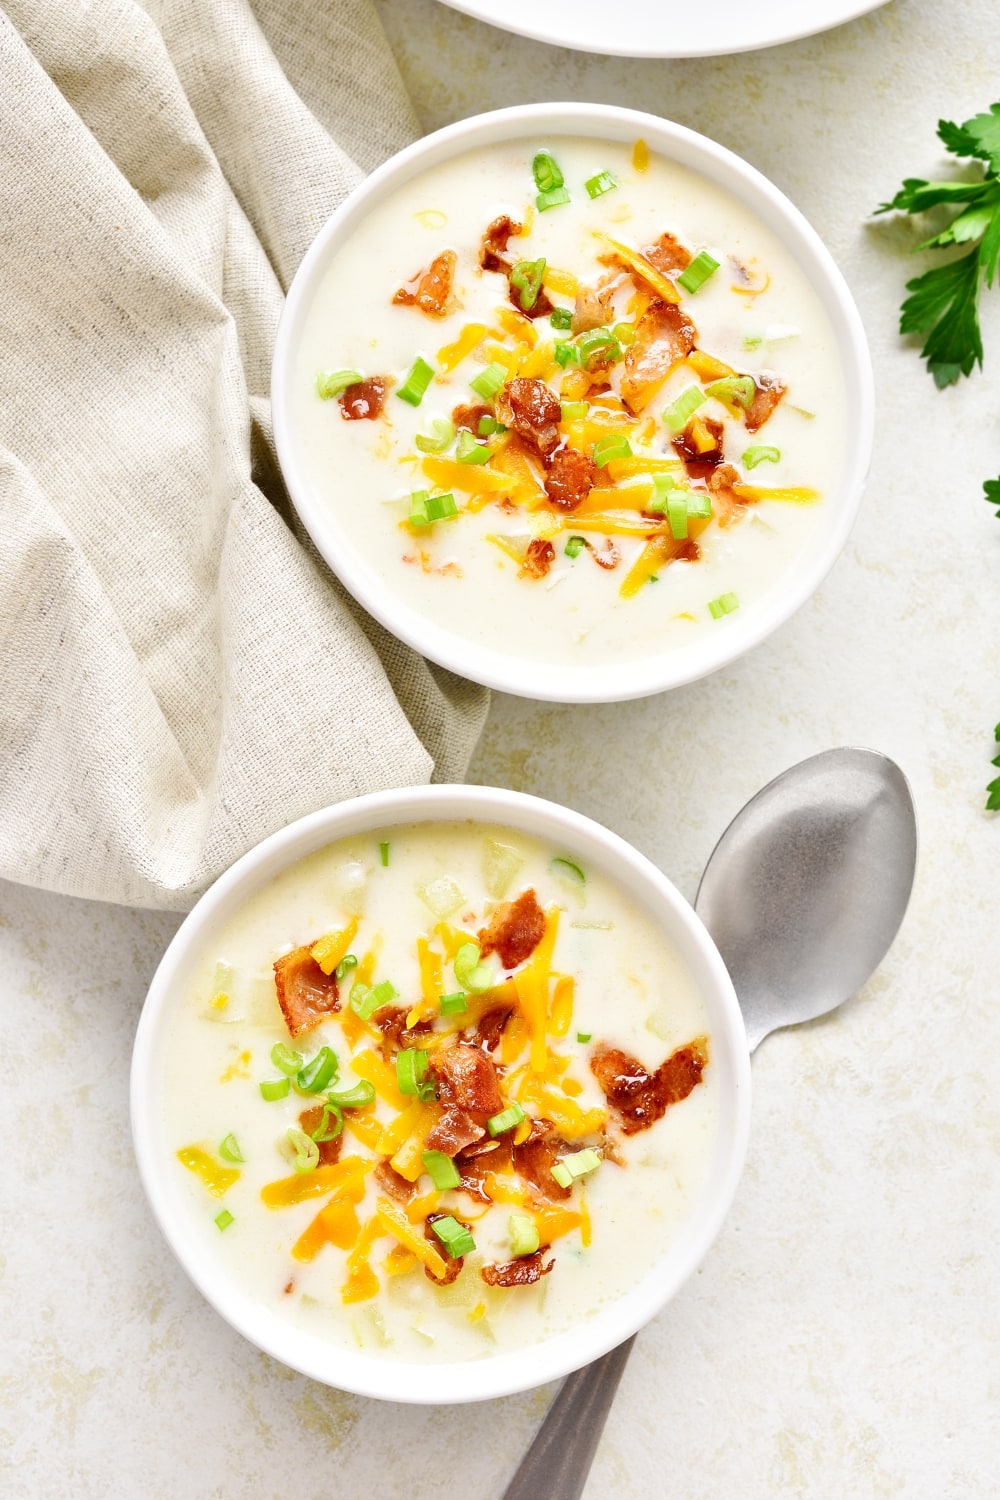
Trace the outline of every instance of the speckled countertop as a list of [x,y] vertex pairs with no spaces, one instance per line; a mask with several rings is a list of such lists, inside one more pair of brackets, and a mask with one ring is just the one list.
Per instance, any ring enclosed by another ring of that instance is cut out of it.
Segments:
[[[895,331],[911,229],[867,216],[905,177],[936,168],[938,117],[968,118],[999,96],[1000,58],[996,0],[899,0],[823,37],[732,59],[666,62],[608,59],[549,49],[461,17],[430,0],[380,0],[379,8],[424,126],[430,129],[477,110],[547,97],[625,103],[673,117],[739,151],[789,193],[827,242],[852,285],[872,344],[878,395],[877,441],[868,495],[847,551],[810,605],[754,654],[708,680],[653,700],[601,708],[554,708],[498,697],[472,776],[552,797],[607,823],[655,859],[689,897],[716,837],[739,806],[774,774],[805,755],[842,742],[871,745],[897,758],[914,787],[922,834],[917,888],[902,934],[874,981],[834,1018],[768,1039],[754,1059],[754,1122],[749,1162],[731,1218],[699,1274],[638,1340],[585,1493],[588,1499],[770,1500],[773,1496],[965,1500],[998,1494],[1000,1032],[998,890],[1000,823],[981,809],[1000,704],[1000,525],[980,497],[982,481],[1000,472],[1000,294],[984,301],[987,372],[941,394]],[[335,1493],[384,1500],[496,1500],[551,1399],[553,1386],[477,1408],[387,1407],[309,1383],[254,1350],[204,1306],[160,1240],[132,1171],[127,1109],[128,1054],[144,988],[178,919],[84,903],[7,885],[0,894],[4,1003],[0,1391],[0,1493],[12,1500],[319,1500]]]

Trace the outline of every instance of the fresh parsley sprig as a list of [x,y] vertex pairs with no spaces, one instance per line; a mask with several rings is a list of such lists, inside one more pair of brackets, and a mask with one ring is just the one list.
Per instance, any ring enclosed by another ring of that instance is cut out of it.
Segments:
[[983,351],[978,312],[980,278],[991,288],[1000,268],[1000,103],[994,103],[989,110],[959,125],[941,119],[937,134],[951,155],[984,163],[981,175],[969,181],[934,182],[908,177],[893,200],[878,207],[877,213],[897,211],[918,215],[938,206],[958,210],[947,226],[915,248],[921,250],[969,246],[964,253],[906,283],[907,297],[901,306],[900,333],[926,335],[921,353],[939,389],[954,383],[960,375],[969,376],[975,363],[982,367]]
[[[988,504],[1000,507],[1000,477],[998,479],[985,481],[983,484],[984,496]],[[996,512],[997,517],[1000,518],[1000,508],[998,508]]]
[[[996,776],[987,786],[987,793],[986,810],[993,811],[1000,811],[1000,776]],[[1000,752],[1000,722],[995,727],[994,734],[997,748]],[[998,753],[991,762],[994,767],[1000,768],[1000,753]]]

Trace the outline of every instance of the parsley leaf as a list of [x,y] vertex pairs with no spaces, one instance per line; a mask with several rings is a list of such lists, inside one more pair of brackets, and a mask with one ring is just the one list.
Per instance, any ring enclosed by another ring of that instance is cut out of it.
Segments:
[[[1000,506],[1000,478],[997,479],[985,481],[983,485],[984,494],[987,504]],[[996,513],[1000,519],[1000,507]]]
[[981,277],[988,288],[1000,279],[1000,102],[960,125],[941,119],[937,136],[954,156],[984,163],[981,176],[965,181],[933,182],[920,178],[906,178],[896,196],[875,211],[922,214],[932,209],[954,210],[949,223],[915,248],[921,251],[967,246],[964,254],[934,267],[905,284],[908,295],[901,306],[900,333],[925,335],[921,353],[938,388],[946,387],[984,364],[978,305]]
[[[987,793],[986,810],[993,811],[1000,811],[1000,775],[991,781],[987,787]],[[1000,723],[998,723],[994,731],[994,736],[998,748],[1000,748]],[[991,760],[994,767],[1000,767],[1000,753]]]

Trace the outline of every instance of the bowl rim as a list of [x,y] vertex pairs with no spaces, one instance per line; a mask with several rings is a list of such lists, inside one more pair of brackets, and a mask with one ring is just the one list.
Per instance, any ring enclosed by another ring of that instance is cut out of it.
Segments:
[[[359,604],[397,638],[437,664],[488,687],[539,701],[584,703],[621,701],[650,695],[693,682],[740,658],[787,622],[815,592],[842,551],[855,521],[872,459],[874,431],[874,381],[869,349],[860,315],[841,271],[809,221],[767,177],[733,152],[689,128],[651,114],[613,105],[554,102],[513,106],[463,119],[424,137],[394,155],[356,187],[321,227],[292,279],[277,329],[271,375],[271,407],[275,445],[280,467],[295,510],[324,560]],[[838,490],[828,503],[836,512],[824,535],[777,585],[745,611],[726,618],[726,629],[661,654],[577,668],[511,656],[459,636],[399,599],[369,565],[354,557],[348,531],[317,495],[297,452],[291,396],[291,371],[302,323],[328,261],[366,213],[420,171],[473,148],[554,130],[568,134],[630,141],[641,135],[652,147],[728,191],[782,238],[816,294],[830,322],[843,375],[848,445]]]
[[[252,1344],[294,1370],[322,1382],[364,1396],[409,1403],[460,1403],[494,1398],[541,1385],[599,1357],[650,1322],[701,1264],[730,1210],[745,1159],[750,1123],[750,1063],[743,1021],[729,975],[704,925],[667,877],[640,852],[601,824],[545,799],[492,787],[436,785],[373,793],[308,814],[269,836],[234,863],[197,902],[169,944],[150,983],[136,1030],[130,1075],[130,1111],[133,1143],[140,1179],[155,1220],[180,1266],[215,1311]],[[188,1230],[190,1222],[171,1185],[172,1148],[164,1141],[158,1108],[157,1047],[169,1022],[175,988],[203,942],[279,871],[334,840],[398,823],[467,821],[512,827],[586,857],[639,898],[691,971],[708,1011],[715,1065],[721,1067],[718,1136],[704,1188],[684,1225],[646,1275],[622,1297],[575,1327],[528,1348],[471,1361],[419,1364],[346,1350],[279,1318],[232,1284],[221,1264]]]

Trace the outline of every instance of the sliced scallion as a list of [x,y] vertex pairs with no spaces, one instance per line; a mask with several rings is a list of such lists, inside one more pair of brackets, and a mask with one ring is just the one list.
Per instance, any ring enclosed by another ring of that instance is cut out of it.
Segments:
[[460,991],[440,996],[438,1004],[440,1014],[445,1015],[459,1014],[468,1010],[467,997],[464,991]]
[[341,1109],[350,1108],[362,1108],[374,1102],[375,1096],[374,1085],[367,1080],[360,1080],[349,1089],[333,1092],[328,1095],[328,1100],[331,1105]]
[[588,413],[588,403],[584,401],[561,402],[561,420],[566,421],[585,420]]
[[293,1165],[296,1172],[305,1173],[314,1170],[319,1161],[319,1149],[316,1141],[298,1127],[289,1127],[286,1133],[286,1137],[295,1154]]
[[677,278],[677,283],[682,289],[690,294],[697,292],[711,277],[719,266],[719,262],[706,251],[702,251],[694,257],[686,268]]
[[449,1256],[454,1259],[460,1258],[475,1249],[475,1241],[469,1229],[450,1215],[431,1220],[431,1229],[444,1246]]
[[699,386],[693,385],[686,388],[663,413],[663,422],[674,432],[682,431],[693,414],[706,401],[706,394]]
[[708,609],[713,619],[719,619],[739,608],[739,601],[736,593],[728,592],[709,602]]
[[593,452],[593,462],[599,468],[604,468],[612,460],[631,456],[632,450],[627,438],[621,435],[614,435],[602,438],[596,443]]
[[700,491],[687,491],[685,495],[688,517],[698,519],[710,519],[713,514],[712,501],[709,493]]
[[478,993],[490,988],[494,981],[494,973],[492,969],[481,962],[481,951],[479,945],[473,941],[461,945],[456,952],[453,965],[456,978],[463,989]]
[[455,457],[458,462],[470,465],[479,465],[487,463],[492,453],[489,447],[476,441],[472,433],[464,429],[460,434],[456,448]]
[[585,1148],[580,1151],[562,1158],[550,1168],[553,1178],[564,1188],[570,1187],[575,1180],[596,1170],[601,1164],[602,1157],[592,1148]]
[[564,185],[538,194],[535,201],[538,211],[544,212],[554,207],[571,202],[571,195]]
[[776,463],[780,461],[781,453],[777,447],[766,445],[754,445],[745,450],[742,456],[742,462],[746,469],[751,470],[764,462]]
[[583,1044],[589,1043],[592,1039],[592,1033],[586,1032],[578,1031],[576,1035],[576,1039],[578,1043]]
[[557,306],[552,309],[550,316],[550,324],[554,329],[561,330],[566,330],[572,328],[573,316],[572,309]]
[[302,1055],[279,1042],[272,1047],[270,1057],[273,1064],[283,1073],[289,1076],[294,1075],[304,1065],[304,1059]]
[[458,1187],[461,1181],[461,1175],[452,1158],[443,1152],[435,1150],[425,1150],[422,1154],[422,1160],[425,1170],[431,1178],[434,1187],[440,1190],[445,1190]]
[[527,313],[535,306],[541,289],[547,261],[542,257],[534,261],[521,261],[515,264],[510,273],[510,283],[517,291],[521,309]]
[[580,363],[580,353],[576,346],[568,340],[554,342],[553,356],[557,364],[564,369],[568,366]]
[[489,402],[494,400],[507,378],[508,374],[507,369],[501,363],[495,362],[487,366],[469,382],[471,389],[485,401]]
[[566,556],[572,558],[576,558],[581,551],[590,546],[585,537],[574,535],[568,539],[564,550]]
[[342,394],[349,386],[361,382],[364,377],[356,370],[322,371],[316,378],[316,390],[320,398],[326,400],[335,398]]
[[395,1060],[396,1083],[400,1093],[423,1097],[428,1069],[428,1057],[425,1050],[409,1048],[397,1052]]
[[234,1221],[234,1217],[230,1211],[226,1209],[222,1209],[218,1215],[214,1217],[214,1222],[220,1231],[226,1230]]
[[310,1133],[312,1140],[318,1144],[325,1143],[338,1137],[343,1129],[343,1116],[340,1107],[329,1099],[323,1102],[321,1118],[316,1128]]
[[375,997],[373,988],[360,982],[355,982],[351,990],[349,1001],[349,1008],[362,1020],[368,1020],[375,1010],[379,1008],[380,1001]]
[[550,861],[550,867],[553,872],[563,878],[568,878],[577,884],[582,885],[586,883],[585,873],[581,866],[569,857],[557,856]]
[[328,1046],[322,1046],[316,1054],[296,1075],[296,1086],[303,1093],[320,1093],[334,1080],[338,1071],[338,1059],[336,1053]]
[[342,982],[350,971],[358,966],[358,958],[352,953],[348,953],[344,957],[337,965],[334,972],[338,982]]
[[388,867],[390,855],[390,844],[387,840],[379,843],[380,862],[383,867]]
[[230,1133],[223,1140],[218,1148],[220,1157],[224,1160],[233,1163],[243,1163],[244,1159],[235,1135]]
[[688,507],[686,494],[681,489],[675,489],[668,494],[666,502],[666,513],[670,528],[671,534],[674,539],[685,539],[688,535]]
[[437,418],[431,422],[431,435],[417,434],[415,438],[415,443],[419,451],[426,453],[442,453],[449,447],[456,435],[455,425],[447,419]]
[[260,1092],[263,1099],[268,1102],[273,1102],[283,1099],[289,1094],[291,1085],[289,1077],[282,1077],[282,1079],[262,1081],[259,1085]]
[[419,355],[415,360],[404,382],[396,391],[398,397],[415,407],[420,405],[434,375],[434,368]]
[[484,415],[479,420],[477,426],[477,432],[480,437],[487,437],[506,431],[502,424],[498,422],[496,418],[490,415]]
[[618,181],[608,171],[602,171],[585,181],[584,185],[589,197],[595,199],[618,187]]
[[515,1257],[533,1254],[539,1248],[540,1238],[536,1223],[529,1215],[515,1212],[509,1216],[508,1224],[511,1252]]
[[486,1123],[486,1128],[491,1136],[496,1137],[515,1127],[525,1119],[525,1113],[521,1106],[515,1102],[499,1113],[489,1118]]
[[581,361],[585,366],[594,356],[601,355],[604,363],[619,361],[622,356],[622,349],[613,331],[607,328],[595,328],[582,333],[576,341]]
[[537,152],[533,159],[532,169],[535,186],[539,192],[548,192],[564,185],[564,176],[554,157],[548,151]]
[[756,385],[752,376],[728,376],[708,384],[705,388],[706,394],[726,405],[736,405],[746,410],[752,405],[756,391]]

